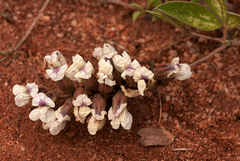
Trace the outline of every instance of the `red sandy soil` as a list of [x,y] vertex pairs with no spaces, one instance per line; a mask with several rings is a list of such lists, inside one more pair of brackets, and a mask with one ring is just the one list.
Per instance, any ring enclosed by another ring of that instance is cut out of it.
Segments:
[[[145,97],[140,97],[130,100],[128,107],[133,116],[133,125],[131,130],[127,131],[123,129],[113,130],[108,122],[94,137],[89,134],[85,125],[74,121],[68,122],[66,128],[56,136],[52,136],[49,132],[43,129],[40,121],[33,122],[27,117],[32,109],[31,105],[17,107],[14,103],[14,97],[12,90],[14,84],[26,85],[26,83],[36,82],[36,74],[41,83],[52,89],[57,87],[52,81],[44,79],[43,60],[44,56],[58,50],[62,52],[70,65],[72,61],[72,56],[78,53],[88,60],[96,64],[97,60],[91,55],[95,47],[102,47],[104,43],[111,43],[120,54],[126,50],[133,59],[138,59],[141,64],[150,68],[150,61],[155,60],[155,66],[162,62],[171,62],[173,57],[179,56],[181,62],[190,64],[208,54],[216,48],[218,43],[207,40],[201,41],[196,37],[192,37],[177,29],[169,24],[159,21],[152,23],[149,15],[142,17],[133,24],[131,17],[133,10],[115,4],[101,4],[97,1],[77,0],[51,0],[45,10],[44,14],[37,23],[25,42],[19,49],[25,53],[21,57],[25,63],[8,58],[0,63],[0,89],[1,93],[0,102],[0,160],[65,160],[69,161],[78,160],[167,160],[226,160],[233,161],[240,160],[240,91],[240,58],[239,47],[231,47],[217,54],[209,60],[194,67],[192,77],[184,81],[173,80],[166,85],[159,86],[163,105],[164,116],[162,120],[162,125],[176,136],[174,142],[168,146],[144,147],[140,145],[140,140],[137,132],[144,127],[158,127],[159,111],[159,102],[157,91],[150,91],[145,93]],[[35,0],[29,1],[0,0],[0,13],[8,9],[13,16],[10,22],[0,17],[0,50],[6,50],[8,41],[16,45],[34,20],[44,2]],[[196,31],[209,36],[222,37],[221,31],[207,32]],[[240,3],[236,0],[231,2],[239,9],[235,12],[240,13]],[[147,1],[131,1],[125,1],[126,3],[135,2],[145,6]],[[186,151],[171,151],[177,148],[187,148],[192,150]],[[119,47],[118,45],[122,45],[125,49]],[[239,39],[239,33],[235,37]]]

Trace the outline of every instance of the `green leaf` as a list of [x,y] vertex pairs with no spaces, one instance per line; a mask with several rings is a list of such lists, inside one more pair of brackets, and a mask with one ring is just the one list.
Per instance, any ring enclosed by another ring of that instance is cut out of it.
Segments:
[[184,1],[179,2],[175,1],[176,2],[171,2],[165,3],[159,6],[158,9],[162,12],[185,23],[191,26],[199,29],[208,31],[215,30],[223,26],[222,25],[222,24],[212,12],[205,7],[199,4],[190,2],[182,2]]
[[142,6],[136,3],[132,3],[128,5],[137,9],[142,10],[144,9]]
[[201,1],[199,0],[192,0],[191,2],[195,3],[199,3]]
[[147,9],[149,9],[153,3],[155,1],[153,0],[148,0],[147,3]]
[[157,7],[162,4],[162,1],[160,0],[154,0],[153,4],[155,8],[156,7]]
[[134,12],[132,16],[133,22],[133,23],[141,16],[147,12],[143,11],[140,11],[142,12],[137,11],[135,12]]
[[205,2],[209,7],[221,20],[225,25],[227,18],[227,9],[226,5],[225,0],[205,0]]
[[154,0],[153,2],[153,6],[156,7],[160,6],[162,3],[162,1],[160,0]]
[[227,23],[227,27],[226,25],[227,30],[230,30],[235,28],[240,27],[240,15],[238,14],[236,14],[231,12],[227,12],[227,18],[228,16]]
[[153,21],[158,20],[156,19],[161,19],[175,26],[180,28],[184,28],[185,24],[180,21],[174,18],[168,16],[157,11],[145,11],[148,13],[153,15]]

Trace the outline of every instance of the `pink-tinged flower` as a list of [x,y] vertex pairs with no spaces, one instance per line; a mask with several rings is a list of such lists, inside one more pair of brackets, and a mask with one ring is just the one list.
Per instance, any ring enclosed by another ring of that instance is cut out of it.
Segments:
[[92,112],[91,111],[89,107],[88,106],[92,103],[90,99],[89,99],[87,95],[83,94],[82,94],[78,96],[77,96],[76,100],[74,100],[72,101],[74,106],[74,113],[76,120],[77,121],[81,121],[79,122],[84,123],[85,120],[88,114]]
[[146,85],[147,86],[145,81],[151,80],[149,81],[154,82],[153,76],[154,76],[153,72],[152,72],[145,67],[140,67],[142,68],[139,68],[135,70],[133,78],[135,82],[137,82],[138,89],[141,95],[144,96],[144,90],[146,89]]
[[111,59],[113,56],[118,54],[112,46],[108,44],[104,44],[103,48],[99,47],[95,48],[93,52],[93,56],[99,60],[102,59]]
[[130,77],[134,76],[134,74],[135,70],[141,67],[141,66],[137,60],[134,60],[126,69],[121,75],[122,78],[125,79],[126,79],[126,76],[130,76]]
[[111,123],[113,129],[118,129],[120,125],[121,124],[124,129],[129,130],[131,129],[132,123],[132,119],[133,121],[132,115],[128,112],[127,107],[127,99],[123,92],[119,90],[113,98],[113,105],[109,110],[108,115],[108,119],[113,121],[110,122],[110,125]]
[[116,83],[116,81],[113,81],[113,74],[112,76],[113,67],[108,59],[106,62],[104,59],[101,59],[98,63],[99,68],[99,72],[97,74],[99,78],[98,81],[99,83],[103,83],[110,86],[114,86]]
[[65,76],[74,81],[76,81],[77,80],[74,75],[80,71],[86,64],[86,63],[82,57],[80,55],[76,54],[76,55],[72,57],[73,63],[67,70],[65,74]]
[[18,85],[14,85],[13,89],[13,93],[16,97],[14,98],[15,102],[16,105],[20,107],[25,105],[29,103],[34,96],[37,95],[38,91],[38,85],[34,83],[27,83],[26,87],[24,86]]
[[51,121],[47,123],[43,123],[43,127],[45,130],[49,129],[50,133],[53,135],[57,135],[60,131],[64,129],[66,125],[66,121],[70,121],[70,117],[67,115],[66,114],[63,118],[63,114],[62,116],[61,111],[63,110],[63,106],[62,105],[59,109],[54,112],[54,117]]
[[54,81],[58,81],[63,79],[66,71],[68,67],[67,65],[63,65],[63,66],[51,69],[47,69],[46,72],[50,78]]
[[81,69],[80,68],[79,72],[78,72],[73,76],[79,81],[77,82],[82,82],[82,79],[87,79],[91,78],[92,74],[94,70],[93,65],[88,61],[85,66]]
[[51,69],[60,67],[67,64],[67,62],[65,58],[61,53],[60,51],[54,51],[51,55],[50,57],[50,55],[46,55],[44,58],[44,63],[47,63],[49,68]]
[[177,57],[173,59],[170,65],[169,64],[170,69],[169,69],[165,72],[169,72],[167,76],[167,78],[175,78],[179,80],[183,80],[188,79],[190,78],[192,73],[191,74],[191,69],[189,65],[184,63],[180,63],[179,65],[179,59],[180,61],[179,57]]
[[98,130],[102,129],[102,128],[104,125],[106,120],[104,116],[108,113],[105,111],[106,105],[106,101],[102,95],[98,93],[99,94],[94,95],[94,98],[92,100],[92,107],[91,111],[92,115],[90,119],[88,121],[88,130],[91,135],[95,135]]
[[38,93],[38,94],[34,96],[32,102],[32,106],[44,106],[53,107],[51,108],[55,107],[55,103],[48,97],[43,93]]
[[35,109],[30,112],[29,117],[32,121],[36,121],[40,119],[42,122],[47,123],[51,122],[55,117],[54,114],[54,110],[51,108],[47,106],[39,106],[39,107]]
[[122,54],[122,56],[120,55],[116,55],[112,58],[115,68],[121,73],[122,73],[129,67],[131,63],[131,59],[129,55],[128,56],[127,52],[124,51]]

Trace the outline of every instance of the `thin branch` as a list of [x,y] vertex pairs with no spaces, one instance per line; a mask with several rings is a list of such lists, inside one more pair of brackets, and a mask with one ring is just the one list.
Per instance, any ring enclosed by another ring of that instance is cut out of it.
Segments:
[[130,6],[126,3],[121,1],[122,0],[99,0],[99,2],[104,3],[110,3],[118,5],[132,9],[134,9],[134,8]]
[[227,33],[226,24],[224,24],[223,27],[223,35],[222,40],[224,43],[227,38]]
[[160,92],[158,89],[157,87],[157,89],[159,100],[160,111],[159,116],[159,127],[161,123],[162,111],[162,103],[161,99]]
[[191,64],[190,63],[190,67],[192,67],[201,63],[205,61],[213,56],[215,56],[213,55],[225,49],[226,48],[228,47],[226,45],[222,45],[222,46],[218,48],[206,56],[196,61]]
[[191,35],[204,38],[207,39],[217,41],[221,43],[225,42],[223,40],[219,38],[215,38],[204,35],[193,32],[190,32]]
[[25,34],[21,39],[14,49],[15,52],[20,46],[21,46],[28,36],[32,30],[36,23],[40,17],[42,13],[46,7],[50,0],[46,0],[44,4],[38,14],[35,20],[34,20],[29,28]]

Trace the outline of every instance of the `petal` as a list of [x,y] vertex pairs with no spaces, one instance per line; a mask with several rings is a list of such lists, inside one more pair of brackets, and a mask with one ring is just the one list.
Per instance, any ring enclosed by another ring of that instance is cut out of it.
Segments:
[[129,130],[131,129],[133,119],[131,114],[130,114],[127,109],[126,107],[120,116],[121,124],[124,129]]
[[13,90],[13,94],[16,95],[20,94],[21,93],[28,93],[28,91],[26,87],[16,84],[15,86],[14,84]]
[[98,129],[99,123],[99,121],[94,121],[96,120],[92,117],[91,117],[88,123],[88,130],[91,135],[95,135]]
[[93,117],[91,117],[88,122],[88,130],[91,135],[95,135],[98,130],[102,129],[106,121],[105,119],[101,120],[95,120],[95,118]]
[[90,99],[89,99],[87,95],[83,94],[82,94],[78,96],[77,96],[76,100],[74,100],[72,101],[74,106],[83,106],[90,105],[92,103]]
[[68,67],[67,65],[64,65],[58,68],[50,69],[46,70],[46,72],[50,78],[54,81],[57,81],[63,79],[65,73]]
[[179,80],[183,80],[188,79],[190,78],[192,73],[191,70],[190,66],[187,64],[179,64],[179,71],[180,69],[179,73],[176,74],[176,78]]
[[30,101],[32,97],[29,95],[31,94],[21,93],[19,94],[14,98],[15,102],[15,104],[19,107],[23,106],[29,103],[30,103]]
[[85,67],[84,67],[78,72],[73,76],[78,80],[81,79],[89,79],[91,76],[94,69],[91,63],[88,61]]
[[[57,135],[62,129],[62,125],[56,121],[52,123],[49,130],[52,135]],[[66,126],[66,122],[64,122],[65,124]]]
[[93,56],[99,60],[100,60],[103,54],[103,49],[100,47],[96,47],[98,48],[95,48],[93,52]]
[[110,123],[113,129],[118,129],[120,125],[120,119],[118,118],[114,119],[110,122]]
[[27,85],[26,86],[31,96],[34,97],[38,92],[38,85],[35,83],[27,83]]
[[105,84],[109,86],[114,86],[116,83],[117,82],[110,79],[105,79]]
[[46,107],[40,107],[39,114],[39,118],[42,122],[47,123],[51,122],[51,121],[55,120],[54,110],[53,109],[48,107],[49,106],[44,106]]
[[114,65],[117,70],[121,73],[125,71],[130,65],[131,63],[131,59],[129,55],[124,51],[122,54],[122,56],[120,55],[115,55],[112,60],[113,60]]
[[33,106],[44,106],[55,107],[55,103],[48,97],[43,93],[38,93],[37,96],[36,94],[34,98],[33,96],[32,105]]
[[73,59],[73,64],[66,70],[65,75],[65,76],[74,81],[76,81],[77,80],[74,75],[80,71],[86,64],[86,63],[80,55],[76,54],[72,59]]
[[40,108],[35,108],[37,109],[32,110],[29,115],[29,117],[32,121],[36,121],[39,120],[39,114]]
[[53,66],[53,68],[61,67],[62,66],[67,64],[67,62],[65,58],[60,51],[54,51],[51,55],[51,62]]
[[130,65],[121,75],[122,78],[125,79],[126,79],[126,76],[130,76],[130,77],[134,76],[135,70],[141,67],[141,66],[137,60],[134,60]]
[[104,44],[103,49],[104,56],[105,55],[107,55],[115,51],[115,48],[113,47],[109,44]]
[[122,85],[120,86],[122,91],[123,91],[125,96],[131,98],[135,97],[140,96],[140,94],[138,90],[133,90],[129,88],[127,89]]
[[140,95],[144,96],[144,91],[146,87],[146,84],[144,80],[140,80],[136,83],[138,84],[138,88]]

